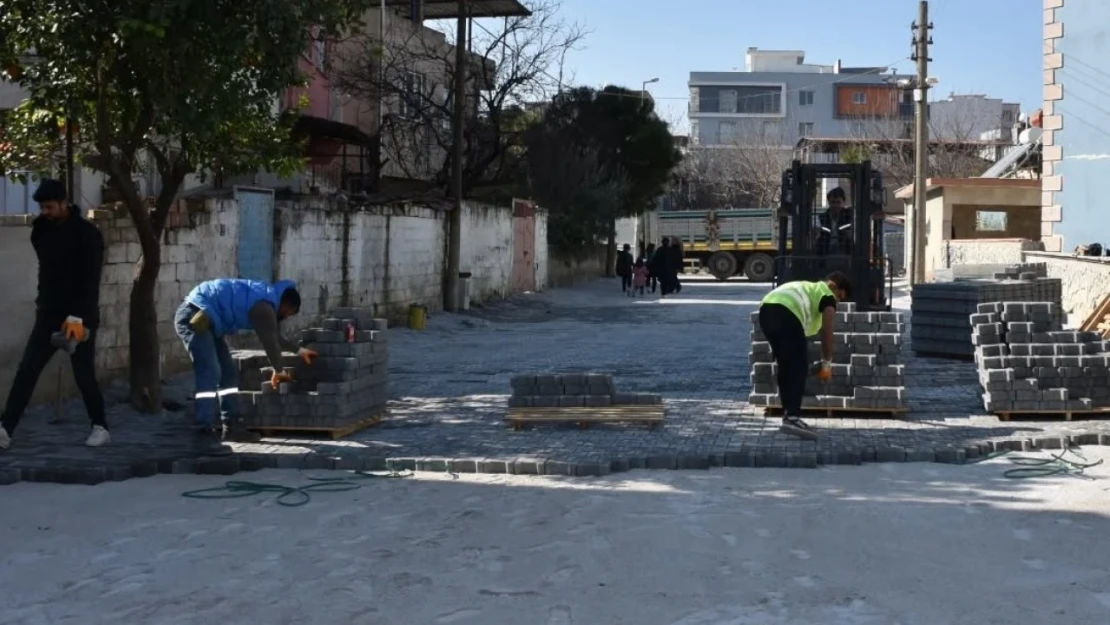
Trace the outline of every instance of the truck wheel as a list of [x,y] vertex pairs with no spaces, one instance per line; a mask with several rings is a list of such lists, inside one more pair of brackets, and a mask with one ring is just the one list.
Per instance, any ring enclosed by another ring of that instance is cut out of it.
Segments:
[[745,265],[744,272],[749,281],[754,282],[767,282],[773,279],[774,275],[774,261],[770,256],[761,253],[757,253],[748,257]]
[[738,267],[738,263],[736,259],[732,254],[725,252],[715,252],[708,260],[708,270],[718,281],[725,281],[737,273]]

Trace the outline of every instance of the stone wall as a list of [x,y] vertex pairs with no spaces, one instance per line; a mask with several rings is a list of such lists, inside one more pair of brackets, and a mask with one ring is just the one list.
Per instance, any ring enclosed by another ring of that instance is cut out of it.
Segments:
[[1068,325],[1073,327],[1082,324],[1110,292],[1110,258],[1100,257],[1076,257],[1064,254],[1031,252],[1025,254],[1026,262],[1045,263],[1048,277],[1061,279],[1062,288],[1062,304],[1064,312],[1068,314]]
[[1023,262],[1023,253],[1031,251],[1044,251],[1044,246],[1041,242],[1031,241],[1023,239],[962,239],[943,241],[943,256],[944,262],[940,265],[945,268],[950,268],[960,265],[1009,265]]
[[[295,280],[302,294],[302,312],[288,322],[289,332],[307,327],[325,311],[342,306],[371,308],[375,315],[401,321],[411,304],[426,305],[431,312],[442,310],[443,269],[445,265],[447,212],[410,204],[359,207],[341,206],[324,197],[302,197],[274,202],[273,277]],[[172,315],[185,296],[201,280],[238,275],[240,212],[237,200],[222,196],[190,198],[176,204],[162,242],[162,265],[156,295],[164,374],[186,369],[189,361],[172,328]],[[126,376],[128,366],[130,289],[140,248],[129,218],[121,212],[100,209],[90,216],[105,234],[106,256],[101,287],[102,325],[98,340],[98,368],[102,380]],[[6,290],[2,305],[7,322],[0,332],[0,393],[6,393],[33,320],[37,262],[29,242],[30,216],[0,217],[0,285]],[[509,296],[513,257],[512,210],[468,203],[463,216],[462,270],[473,272],[472,301],[479,302]],[[538,288],[568,284],[581,276],[600,276],[603,256],[570,261],[550,261],[546,244],[540,243],[534,261]],[[44,374],[36,398],[44,401],[56,395],[57,369],[51,368]],[[536,242],[547,241],[546,215],[541,210],[535,216]],[[65,372],[63,394],[72,394],[71,374]],[[253,340],[249,336],[232,342],[247,348]]]

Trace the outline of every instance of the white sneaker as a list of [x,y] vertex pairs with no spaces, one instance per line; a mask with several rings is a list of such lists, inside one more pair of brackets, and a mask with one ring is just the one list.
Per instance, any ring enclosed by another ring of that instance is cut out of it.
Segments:
[[96,425],[92,429],[85,443],[87,447],[100,447],[105,445],[110,442],[110,432],[102,426]]
[[9,448],[11,444],[11,438],[7,431],[2,427],[0,427],[0,450],[5,450]]

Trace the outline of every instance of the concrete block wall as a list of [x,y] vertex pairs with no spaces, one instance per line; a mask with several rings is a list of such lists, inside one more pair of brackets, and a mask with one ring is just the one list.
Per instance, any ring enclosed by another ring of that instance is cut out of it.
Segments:
[[945,262],[942,267],[951,268],[961,265],[1005,265],[1023,262],[1024,253],[1032,251],[1041,251],[1045,250],[1043,242],[1020,239],[1004,239],[1000,240],[978,239],[944,240],[943,250]]
[[1031,262],[1044,263],[1049,277],[1059,280],[1062,286],[1062,297],[1059,303],[1067,317],[1067,325],[1074,327],[1079,326],[1094,312],[1101,302],[1110,292],[1110,257],[1077,257],[1069,255],[1046,253],[1026,253],[1026,258]]
[[1064,75],[1059,71],[1065,63],[1058,49],[1058,42],[1064,35],[1064,25],[1059,14],[1066,0],[1043,0],[1043,70],[1042,147],[1042,238],[1047,252],[1062,252],[1063,237],[1054,231],[1064,215],[1058,196],[1063,182],[1057,170],[1063,158],[1062,148],[1057,141],[1057,132],[1063,127],[1063,112],[1056,110],[1056,103],[1063,98]]

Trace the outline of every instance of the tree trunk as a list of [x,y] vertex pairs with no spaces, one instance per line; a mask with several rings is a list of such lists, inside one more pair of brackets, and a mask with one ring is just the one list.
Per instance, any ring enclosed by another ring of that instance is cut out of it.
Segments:
[[615,266],[617,249],[616,234],[616,220],[611,220],[609,224],[609,232],[607,240],[605,273],[606,277],[611,277],[615,276]]
[[157,328],[157,310],[155,300],[157,278],[160,268],[160,249],[158,240],[149,229],[139,228],[143,254],[131,292],[129,325],[130,387],[131,404],[139,413],[156,414],[162,410],[160,346]]

